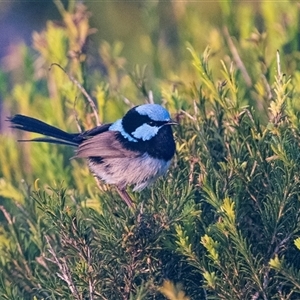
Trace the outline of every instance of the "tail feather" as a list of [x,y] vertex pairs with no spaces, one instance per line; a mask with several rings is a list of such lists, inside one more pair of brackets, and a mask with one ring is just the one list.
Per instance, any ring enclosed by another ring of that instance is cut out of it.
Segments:
[[18,114],[8,119],[12,125],[11,127],[25,131],[37,133],[42,134],[50,138],[38,138],[31,140],[26,140],[29,141],[46,142],[50,143],[65,144],[74,146],[78,145],[78,141],[76,141],[77,134],[73,134],[65,132],[60,129],[45,123],[41,121],[34,118]]
[[18,140],[18,142],[43,142],[53,144],[57,144],[73,146],[78,146],[78,143],[76,142],[71,142],[63,140],[53,138],[49,137],[50,138],[44,137],[46,138],[37,138],[25,140]]

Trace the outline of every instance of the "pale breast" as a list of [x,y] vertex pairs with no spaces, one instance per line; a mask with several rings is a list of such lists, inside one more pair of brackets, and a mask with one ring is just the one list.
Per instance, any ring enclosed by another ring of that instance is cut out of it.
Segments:
[[112,184],[116,185],[121,188],[124,188],[128,185],[135,185],[134,191],[139,191],[143,189],[154,182],[158,177],[165,174],[170,165],[171,160],[167,161],[162,159],[152,158],[146,152],[142,155],[129,160],[118,157],[114,157],[98,158],[97,157],[89,158],[89,167],[92,173],[107,184]]

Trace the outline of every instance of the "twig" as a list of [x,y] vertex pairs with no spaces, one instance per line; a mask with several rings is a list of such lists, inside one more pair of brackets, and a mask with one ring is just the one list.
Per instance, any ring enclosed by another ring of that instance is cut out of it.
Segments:
[[261,293],[257,292],[251,297],[251,300],[257,300],[259,298],[260,294]]
[[282,76],[281,69],[280,54],[278,49],[276,52],[277,71],[278,78],[282,79],[281,78]]
[[180,112],[181,113],[185,115],[193,121],[196,121],[196,117],[194,116],[193,116],[187,112],[181,109]]
[[268,100],[271,100],[273,96],[272,94],[272,90],[269,83],[268,82],[265,75],[263,74],[261,74],[261,77],[263,82],[265,86],[266,87]]
[[4,207],[4,206],[1,205],[0,208],[0,212],[1,210],[5,218],[9,225],[13,225],[14,223],[12,220],[10,215]]
[[56,66],[60,68],[68,77],[79,89],[86,98],[88,101],[92,109],[98,126],[101,125],[98,115],[97,109],[95,104],[93,100],[82,85],[72,76],[60,65],[57,63],[52,63],[49,68],[49,70],[51,70],[52,66]]
[[135,106],[128,98],[124,97],[123,96],[123,100],[125,104],[131,107],[131,108]]
[[82,132],[82,130],[80,126],[79,121],[78,114],[75,107],[76,106],[77,98],[76,96],[74,103],[74,115],[77,127],[79,132]]
[[17,250],[22,258],[26,273],[27,273],[27,278],[29,275],[32,279],[32,273],[28,264],[28,262],[25,257],[24,253],[19,240],[18,237],[18,235],[16,231],[14,219],[11,218],[11,216],[4,207],[4,206],[1,205],[0,208],[0,212],[1,210],[10,227],[12,228],[13,234],[14,239],[16,244]]
[[[290,234],[282,240],[275,248],[273,252],[272,257],[273,257],[279,253],[280,248],[282,248],[290,239],[292,235],[293,234]],[[270,267],[268,266],[265,271],[264,273],[263,280],[263,288],[264,290],[267,289],[270,279],[269,277]],[[261,293],[257,292],[252,296],[251,300],[256,300],[261,295],[259,294]],[[264,300],[267,300],[267,297],[263,291],[263,294]]]
[[250,87],[252,86],[252,82],[251,78],[248,73],[244,64],[240,57],[238,52],[231,38],[227,27],[225,26],[223,29],[223,30],[227,44],[235,62],[237,66],[240,70],[245,81],[247,86]]
[[205,300],[209,299],[207,297],[207,295],[206,288],[203,287],[204,299]]
[[[90,275],[89,273],[89,280],[88,278],[89,288],[89,298],[90,300],[94,300],[94,288],[91,276]],[[90,270],[91,266],[91,254],[89,244],[87,247],[87,255],[88,267]]]
[[272,258],[273,257],[277,254],[278,254],[280,249],[289,241],[292,236],[292,234],[290,234],[286,236],[275,248],[273,252]]
[[57,265],[60,271],[60,273],[56,273],[59,278],[66,282],[71,292],[75,299],[77,299],[81,300],[82,298],[79,293],[72,279],[69,268],[65,260],[63,259],[59,259],[56,254],[51,244],[48,236],[46,235],[45,237],[49,247],[48,251],[52,256],[53,259],[45,258],[48,260],[52,262],[56,265]]
[[149,89],[148,96],[149,103],[154,104],[154,101],[153,92],[154,91],[150,90]]

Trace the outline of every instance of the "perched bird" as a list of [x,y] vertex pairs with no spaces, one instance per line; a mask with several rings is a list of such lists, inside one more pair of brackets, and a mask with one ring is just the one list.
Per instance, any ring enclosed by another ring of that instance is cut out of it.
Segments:
[[134,184],[134,191],[139,191],[148,186],[160,176],[165,174],[170,165],[171,160],[175,152],[175,144],[171,127],[170,125],[177,124],[170,117],[168,111],[158,104],[144,104],[131,109],[120,119],[113,123],[101,125],[87,131],[80,133],[68,133],[34,118],[18,114],[8,119],[11,123],[13,128],[36,133],[43,134],[45,137],[31,139],[25,141],[43,142],[67,145],[77,147],[75,158],[86,158],[90,169],[96,179],[104,181],[105,183],[115,185],[119,194],[129,207],[133,205],[130,197],[126,191],[126,187]]

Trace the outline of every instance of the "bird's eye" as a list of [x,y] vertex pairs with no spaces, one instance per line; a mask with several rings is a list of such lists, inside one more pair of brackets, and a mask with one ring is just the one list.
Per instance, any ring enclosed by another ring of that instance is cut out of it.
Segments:
[[154,121],[150,121],[146,123],[149,123],[147,124],[151,126],[155,126],[155,122]]

